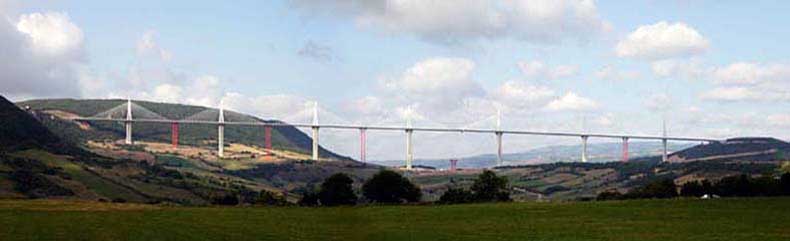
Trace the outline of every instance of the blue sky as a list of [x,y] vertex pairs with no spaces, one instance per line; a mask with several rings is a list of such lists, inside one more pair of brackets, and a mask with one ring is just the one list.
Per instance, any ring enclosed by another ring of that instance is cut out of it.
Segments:
[[[406,115],[423,125],[456,126],[478,122],[477,127],[490,127],[495,108],[503,110],[505,127],[519,129],[659,134],[663,117],[668,119],[670,134],[721,138],[748,135],[790,137],[790,86],[789,33],[786,26],[790,4],[783,1],[446,1],[371,1],[293,0],[285,1],[235,1],[231,3],[191,1],[0,1],[0,12],[7,20],[0,36],[0,50],[10,49],[21,66],[0,63],[3,94],[15,100],[46,97],[110,98],[119,97],[215,106],[219,105],[260,116],[302,122],[308,118],[297,113],[313,100],[322,105],[322,121],[356,123],[403,123]],[[576,143],[572,140],[511,138],[509,148],[516,151],[544,145]],[[349,133],[329,133],[325,144],[344,153],[354,153],[356,146],[348,143]],[[416,152],[426,157],[447,156],[456,146],[444,146]],[[402,140],[378,143],[382,150],[370,156],[384,159],[400,157],[385,150],[387,146],[400,145]],[[475,150],[488,142],[471,142],[466,149]],[[427,136],[438,143],[447,136]]]

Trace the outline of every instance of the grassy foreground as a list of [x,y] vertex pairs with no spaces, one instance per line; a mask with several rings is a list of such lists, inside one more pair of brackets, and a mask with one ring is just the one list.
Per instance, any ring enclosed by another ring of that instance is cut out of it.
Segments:
[[440,206],[382,206],[325,208],[272,207],[228,208],[181,208],[138,205],[59,201],[0,201],[0,240],[8,241],[17,240],[640,240],[790,240],[790,198],[755,198],[751,199],[690,200],[652,200],[574,203],[518,203]]

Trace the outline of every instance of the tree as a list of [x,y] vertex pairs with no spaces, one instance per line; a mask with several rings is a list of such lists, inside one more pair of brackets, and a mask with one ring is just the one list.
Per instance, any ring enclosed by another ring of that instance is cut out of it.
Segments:
[[508,182],[507,177],[500,177],[490,170],[484,170],[474,182],[471,188],[473,194],[476,201],[481,202],[510,201],[510,193],[508,189]]
[[318,206],[319,204],[319,194],[313,191],[309,191],[309,192],[304,193],[301,199],[299,200],[298,205],[303,206]]
[[664,179],[652,182],[641,188],[635,189],[626,194],[626,198],[673,198],[678,196],[677,188],[672,179]]
[[702,184],[698,181],[691,181],[684,183],[681,187],[680,196],[687,197],[700,197],[706,194],[705,190],[703,188]]
[[716,183],[716,189],[718,194],[722,196],[743,196],[741,197],[751,196],[752,193],[750,179],[747,175],[743,174],[738,176],[732,176],[723,178]]
[[780,182],[779,187],[780,185],[780,191],[781,195],[790,195],[790,172],[786,173],[784,173],[780,178]]
[[449,204],[470,203],[474,201],[474,195],[469,191],[463,189],[457,188],[450,188],[445,192],[443,193],[438,202],[438,203]]
[[420,189],[409,180],[398,173],[390,170],[381,170],[365,183],[362,188],[364,196],[371,201],[379,203],[393,203],[416,202],[420,200],[422,194]]
[[237,194],[233,193],[229,193],[218,197],[215,197],[212,203],[216,205],[233,206],[239,205],[240,202],[238,197]]
[[353,181],[347,174],[341,173],[337,173],[327,178],[322,184],[319,194],[319,200],[321,205],[327,206],[348,205],[352,205],[356,203],[357,197],[352,188]]

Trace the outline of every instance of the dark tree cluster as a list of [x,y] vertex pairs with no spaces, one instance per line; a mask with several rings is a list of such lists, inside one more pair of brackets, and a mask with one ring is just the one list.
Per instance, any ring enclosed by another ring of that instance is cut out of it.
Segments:
[[463,189],[449,188],[440,198],[439,203],[450,204],[480,202],[504,202],[511,201],[510,194],[508,187],[508,179],[504,176],[497,176],[493,171],[485,170],[476,178],[469,191]]
[[766,196],[783,196],[790,195],[790,173],[786,173],[777,178],[771,175],[764,175],[759,177],[753,178],[746,175],[733,176],[724,178],[713,184],[707,180],[688,182],[681,187],[681,196],[698,197],[707,194],[713,194],[728,197],[743,197]]
[[397,204],[400,203],[416,202],[420,200],[421,196],[421,190],[409,180],[396,172],[387,170],[383,170],[376,174],[364,184],[362,188],[364,196],[371,201],[377,203]]
[[[420,200],[422,194],[420,189],[407,178],[396,172],[388,170],[381,170],[370,179],[365,182],[362,187],[362,192],[365,199],[372,203],[397,204],[416,202]],[[324,180],[319,191],[309,191],[305,192],[299,202],[299,205],[306,206],[329,206],[352,205],[356,204],[359,199],[353,188],[353,179],[346,174],[342,173],[337,173]]]
[[654,198],[672,198],[680,196],[687,197],[701,197],[705,195],[713,195],[725,197],[744,197],[767,196],[785,196],[790,195],[790,173],[785,173],[776,179],[773,175],[765,175],[755,178],[749,176],[744,174],[735,176],[726,177],[716,182],[706,180],[687,182],[678,188],[671,179],[665,179],[649,183],[643,187],[634,189],[623,195],[615,190],[606,191],[599,194],[596,199],[601,200],[637,199]]

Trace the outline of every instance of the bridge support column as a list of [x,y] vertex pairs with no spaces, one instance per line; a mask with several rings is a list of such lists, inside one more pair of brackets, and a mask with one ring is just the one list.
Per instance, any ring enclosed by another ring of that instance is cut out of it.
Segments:
[[127,121],[124,123],[126,135],[125,136],[125,144],[130,145],[133,143],[132,136],[132,125],[131,121]]
[[319,127],[317,126],[313,126],[312,129],[312,160],[317,161],[318,161],[319,157]]
[[360,131],[360,153],[359,160],[362,162],[366,162],[366,130],[365,128],[361,128]]
[[221,158],[225,157],[224,156],[224,124],[220,124],[219,126],[218,124],[218,156]]
[[272,132],[272,127],[270,126],[264,126],[264,148],[270,150],[272,149],[272,136],[271,138]]
[[503,132],[496,132],[497,152],[497,165],[502,165],[503,163],[503,151],[502,140]]
[[627,162],[629,159],[629,144],[628,142],[629,138],[627,137],[623,137],[622,156],[622,160],[623,162]]
[[127,99],[127,111],[126,116],[125,129],[126,133],[125,144],[131,145],[133,143],[132,138],[132,119],[133,121],[132,112],[132,106],[131,99]]
[[413,156],[412,136],[413,130],[411,129],[406,129],[406,166],[405,166],[407,170],[412,170]]
[[179,140],[179,124],[175,122],[171,124],[171,140],[173,148],[178,148]]
[[662,162],[667,162],[668,160],[668,152],[667,143],[667,139],[662,139],[663,150],[662,151]]
[[587,155],[588,156],[587,148],[587,144],[588,136],[581,136],[582,140],[582,152],[581,161],[585,163],[588,161]]
[[224,125],[225,121],[224,110],[222,103],[220,103],[220,106],[218,120],[219,125],[218,126],[218,156],[221,158],[225,157],[224,156]]

